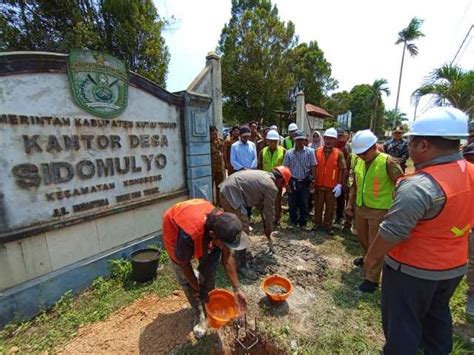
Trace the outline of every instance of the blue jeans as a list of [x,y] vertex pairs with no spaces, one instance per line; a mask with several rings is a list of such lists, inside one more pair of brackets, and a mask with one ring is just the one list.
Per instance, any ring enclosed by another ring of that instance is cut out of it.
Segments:
[[449,305],[449,301],[457,286],[461,282],[462,276],[451,279],[437,281],[422,279],[408,275],[396,270],[385,264],[383,269],[382,292],[382,320],[386,343],[384,347],[384,354],[417,354],[418,349],[423,349],[423,354],[449,354],[452,350],[453,345],[452,334],[452,320]]
[[310,197],[309,186],[310,184],[307,182],[295,182],[294,187],[289,192],[288,199],[289,211],[290,223],[295,225],[306,226],[309,214],[308,207],[309,195]]

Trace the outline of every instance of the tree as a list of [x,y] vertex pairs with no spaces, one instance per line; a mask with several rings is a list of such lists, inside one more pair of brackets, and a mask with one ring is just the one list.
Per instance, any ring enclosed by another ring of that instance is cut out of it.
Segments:
[[412,97],[418,102],[420,98],[426,95],[432,95],[434,99],[434,105],[441,106],[450,105],[459,109],[467,113],[470,117],[474,116],[474,70],[466,71],[455,65],[447,64],[432,71],[428,77],[423,83],[421,87],[414,91]]
[[311,103],[318,105],[322,105],[326,93],[330,90],[334,90],[337,86],[337,81],[332,77],[331,64],[324,58],[324,53],[319,47],[317,41],[310,41],[309,44],[302,43],[295,47],[289,54],[287,63],[288,69],[292,74],[295,82],[303,81],[304,85],[305,101]]
[[71,49],[78,48],[105,51],[124,60],[130,69],[164,86],[169,58],[169,53],[161,33],[165,24],[160,18],[152,0],[51,0],[47,1],[35,0],[10,0],[0,7],[0,23],[2,30],[0,34],[0,51],[26,50],[59,52],[68,53]]
[[352,97],[350,93],[346,91],[333,93],[330,97],[326,96],[323,101],[322,107],[324,107],[332,116],[336,117],[340,114],[347,112],[350,108],[352,101]]
[[349,109],[352,113],[352,125],[351,129],[354,131],[365,129],[373,129],[374,133],[378,135],[383,134],[383,120],[385,107],[382,98],[382,92],[389,93],[385,79],[381,79],[374,81],[373,85],[365,84],[355,85],[350,92],[352,99]]
[[[388,96],[390,95],[390,91],[387,85],[387,79],[378,79],[371,85],[372,93],[372,107],[373,109],[371,113],[371,119],[369,128],[374,132],[383,131],[383,120],[384,104],[382,98],[382,93],[384,93]],[[382,107],[382,111],[380,110]]]
[[393,109],[391,110],[385,110],[384,117],[384,126],[385,130],[392,130],[392,128],[398,126],[402,125],[402,122],[408,121],[408,118],[407,118],[405,113],[401,112],[398,110]]
[[408,50],[411,56],[414,57],[418,54],[418,47],[412,42],[425,35],[421,32],[420,28],[423,22],[424,21],[414,16],[410,22],[408,26],[398,33],[398,38],[395,44],[403,43],[403,49],[401,63],[399,78],[395,108],[397,111],[399,100],[399,96],[401,84],[404,60],[406,50]]
[[283,102],[288,101],[287,95],[288,89],[294,85],[291,73],[287,70],[285,61],[288,53],[295,45],[297,40],[294,34],[294,26],[291,21],[286,24],[279,19],[277,7],[271,4],[270,0],[232,0],[231,19],[223,28],[218,45],[218,52],[221,56],[224,104],[224,117],[236,118],[241,122],[247,122],[253,119],[270,118],[274,116],[274,110],[281,108]]

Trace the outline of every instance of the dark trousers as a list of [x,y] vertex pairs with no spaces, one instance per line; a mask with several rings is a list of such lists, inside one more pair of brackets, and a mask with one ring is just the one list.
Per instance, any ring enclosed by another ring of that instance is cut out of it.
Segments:
[[344,218],[345,208],[345,201],[346,203],[345,192],[343,188],[341,194],[336,200],[336,221],[337,223],[341,223],[343,218]]
[[295,225],[305,226],[307,222],[309,214],[308,207],[308,203],[310,195],[309,188],[309,183],[305,182],[294,182],[293,187],[289,192],[288,197],[289,212],[290,222]]
[[384,354],[411,354],[415,355],[419,349],[423,349],[424,354],[449,354],[452,350],[453,343],[452,336],[452,320],[449,305],[449,301],[456,288],[461,281],[462,276],[452,279],[436,281],[417,278],[393,269],[385,263],[383,272],[382,289],[382,320],[386,343],[384,347]]

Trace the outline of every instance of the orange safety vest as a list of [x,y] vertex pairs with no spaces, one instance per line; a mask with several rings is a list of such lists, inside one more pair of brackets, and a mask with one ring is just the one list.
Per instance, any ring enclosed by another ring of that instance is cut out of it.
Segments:
[[420,220],[408,238],[389,252],[389,256],[399,263],[421,269],[436,271],[442,271],[456,268],[466,265],[468,258],[468,236],[474,224],[473,202],[474,198],[474,165],[470,164],[463,160],[458,160],[453,162],[426,167],[416,172],[429,175],[440,185],[446,196],[446,201],[443,208],[437,216],[428,220]]
[[175,204],[166,211],[163,216],[163,243],[171,259],[177,263],[181,263],[176,259],[175,252],[179,228],[192,238],[194,245],[194,257],[199,258],[203,256],[204,252],[204,246],[203,246],[205,230],[205,223],[208,215],[215,208],[210,202],[203,199],[193,199]]
[[315,151],[316,160],[318,165],[316,181],[316,187],[320,187],[333,188],[338,184],[339,170],[339,156],[340,152],[338,148],[334,148],[326,161],[326,155],[322,146]]

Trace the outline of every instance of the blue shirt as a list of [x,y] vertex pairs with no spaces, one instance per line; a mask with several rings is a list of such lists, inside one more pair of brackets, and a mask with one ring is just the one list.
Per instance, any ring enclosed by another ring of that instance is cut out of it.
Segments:
[[283,165],[289,168],[291,172],[293,178],[301,180],[308,176],[312,176],[313,174],[314,167],[317,163],[315,157],[314,150],[305,146],[301,151],[297,151],[293,148],[287,151],[285,155]]
[[245,168],[248,169],[256,169],[257,165],[257,158],[256,147],[253,142],[249,141],[245,144],[240,140],[232,144],[231,148],[230,161],[232,166],[234,170],[238,171]]

